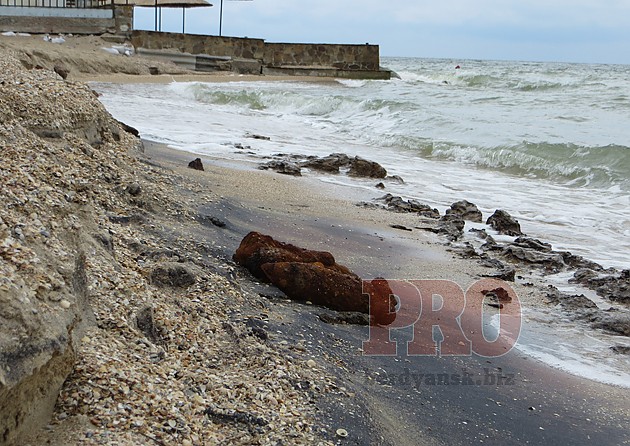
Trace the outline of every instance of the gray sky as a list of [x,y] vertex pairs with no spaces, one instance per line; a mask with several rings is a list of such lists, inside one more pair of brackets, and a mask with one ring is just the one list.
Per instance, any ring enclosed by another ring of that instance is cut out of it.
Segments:
[[[484,59],[619,63],[630,64],[630,0],[359,0],[263,0],[241,1],[223,0],[223,35],[262,38],[271,42],[347,43],[372,43],[380,45],[382,56],[430,57],[460,59]],[[220,0],[209,0],[215,7],[188,10],[186,17],[186,31],[190,33],[218,35]],[[182,24],[181,10],[164,9],[162,31],[181,32]],[[153,9],[136,8],[136,29],[154,29]]]

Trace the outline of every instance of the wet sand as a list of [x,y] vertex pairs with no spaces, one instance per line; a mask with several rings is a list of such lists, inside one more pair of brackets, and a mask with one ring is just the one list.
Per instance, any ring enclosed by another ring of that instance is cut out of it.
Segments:
[[[630,411],[627,390],[580,378],[549,367],[515,350],[501,357],[487,358],[474,355],[458,357],[410,356],[402,354],[405,340],[410,340],[409,330],[395,330],[391,337],[398,340],[398,356],[363,356],[361,344],[369,338],[368,327],[326,324],[318,318],[321,309],[271,297],[270,332],[278,331],[289,343],[307,339],[313,356],[324,360],[326,371],[344,383],[345,391],[320,403],[323,419],[349,431],[352,444],[524,444],[622,444],[630,440],[626,425]],[[228,165],[227,161],[202,158],[206,171],[193,171],[185,166],[198,155],[173,150],[158,144],[147,143],[145,154],[151,162],[170,169],[203,185],[222,197],[216,202],[199,204],[199,213],[223,219],[227,226],[204,235],[214,241],[225,259],[229,259],[245,233],[255,230],[304,247],[331,251],[338,260],[365,278],[378,276],[405,279],[452,279],[465,288],[489,270],[450,252],[438,236],[424,231],[399,231],[388,227],[390,223],[417,225],[417,217],[355,206],[353,190],[323,183],[312,177],[293,177]],[[514,285],[524,305],[534,305],[540,301],[539,291]],[[261,292],[245,272],[240,279],[242,287]],[[441,381],[448,374],[448,383]]]

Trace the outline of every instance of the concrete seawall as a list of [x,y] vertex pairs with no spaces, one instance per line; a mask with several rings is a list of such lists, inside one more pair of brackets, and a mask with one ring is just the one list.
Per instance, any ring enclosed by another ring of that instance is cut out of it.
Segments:
[[138,49],[138,53],[153,57],[159,56],[177,63],[182,59],[188,68],[193,65],[200,67],[199,71],[230,70],[248,74],[301,75],[350,78],[389,79],[391,74],[388,70],[380,70],[379,45],[373,45],[278,43],[268,43],[261,39],[243,38],[141,31],[135,30],[132,34],[132,44]]

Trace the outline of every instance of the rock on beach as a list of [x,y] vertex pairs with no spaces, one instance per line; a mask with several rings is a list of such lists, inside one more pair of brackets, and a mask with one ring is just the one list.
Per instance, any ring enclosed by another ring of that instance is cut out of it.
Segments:
[[271,237],[254,231],[245,236],[235,254],[234,259],[238,264],[245,267],[256,277],[263,281],[270,282],[281,290],[291,299],[304,302],[308,301],[337,311],[350,312],[369,313],[373,324],[388,325],[395,319],[395,302],[391,296],[391,291],[384,281],[372,287],[378,292],[373,292],[371,298],[369,293],[365,294],[363,280],[345,266],[338,264],[330,252],[308,250],[287,243],[276,241]]

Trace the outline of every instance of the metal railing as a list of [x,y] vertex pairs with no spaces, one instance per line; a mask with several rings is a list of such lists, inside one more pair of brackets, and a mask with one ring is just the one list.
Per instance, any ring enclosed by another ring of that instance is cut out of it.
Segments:
[[17,7],[60,8],[90,9],[113,8],[114,6],[114,0],[0,0],[0,6]]

